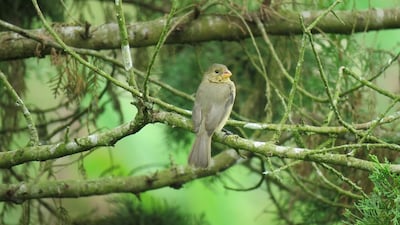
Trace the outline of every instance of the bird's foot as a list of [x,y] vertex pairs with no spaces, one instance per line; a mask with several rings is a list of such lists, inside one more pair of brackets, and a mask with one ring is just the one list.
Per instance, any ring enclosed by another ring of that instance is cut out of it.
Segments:
[[224,128],[223,127],[222,131],[224,134],[224,136],[234,135],[235,134],[230,131]]

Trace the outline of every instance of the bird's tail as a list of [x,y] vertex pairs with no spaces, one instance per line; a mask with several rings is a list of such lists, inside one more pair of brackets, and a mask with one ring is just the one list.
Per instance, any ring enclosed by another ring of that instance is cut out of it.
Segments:
[[196,167],[206,168],[208,167],[211,160],[211,138],[212,137],[208,136],[207,132],[201,132],[196,135],[196,136],[188,161],[189,164]]

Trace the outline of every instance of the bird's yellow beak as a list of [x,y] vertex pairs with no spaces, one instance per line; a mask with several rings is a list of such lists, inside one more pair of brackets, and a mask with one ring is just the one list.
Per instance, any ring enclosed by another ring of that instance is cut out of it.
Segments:
[[233,76],[232,75],[231,71],[227,70],[225,70],[222,75],[223,78],[225,79],[231,77],[229,76]]

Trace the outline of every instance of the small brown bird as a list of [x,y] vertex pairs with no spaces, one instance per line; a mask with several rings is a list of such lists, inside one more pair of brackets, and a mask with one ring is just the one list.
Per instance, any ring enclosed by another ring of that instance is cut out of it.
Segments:
[[234,83],[230,79],[231,73],[225,65],[219,64],[213,64],[205,73],[202,81],[196,93],[194,105],[192,112],[192,119],[196,136],[188,161],[189,164],[196,167],[206,168],[209,166],[211,159],[211,140],[213,133],[222,129],[228,119],[231,112],[235,97],[236,92]]

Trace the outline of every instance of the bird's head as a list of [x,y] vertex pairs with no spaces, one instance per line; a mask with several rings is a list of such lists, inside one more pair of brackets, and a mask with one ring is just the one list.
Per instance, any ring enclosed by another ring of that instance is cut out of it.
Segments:
[[222,64],[212,64],[214,65],[210,66],[206,73],[206,78],[211,82],[225,82],[230,81],[230,78],[232,75],[231,71],[224,65]]

